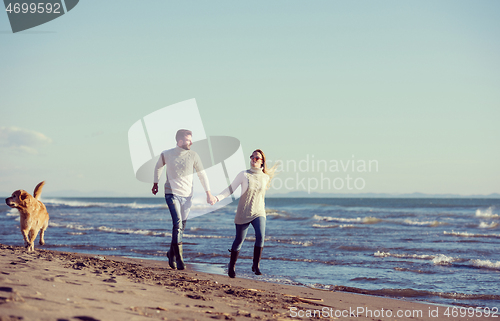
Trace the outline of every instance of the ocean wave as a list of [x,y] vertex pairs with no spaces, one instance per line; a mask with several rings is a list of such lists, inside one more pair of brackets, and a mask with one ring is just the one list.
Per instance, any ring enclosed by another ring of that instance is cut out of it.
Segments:
[[455,262],[461,261],[464,259],[456,258],[442,254],[439,254],[433,258],[432,261],[435,265],[450,265],[454,263]]
[[81,231],[97,231],[110,233],[125,234],[151,235],[155,235],[162,236],[168,233],[157,232],[148,230],[140,229],[125,229],[113,228],[105,226],[94,227],[90,226],[85,226],[80,224],[72,223],[68,223],[64,224],[55,222],[49,222],[49,227],[55,227],[66,228]]
[[432,261],[433,264],[438,265],[449,265],[455,262],[468,261],[460,258],[449,257],[443,254],[432,255],[420,254],[401,254],[386,252],[382,252],[378,251],[373,255],[376,257],[392,257],[406,259],[414,259],[427,260]]
[[378,251],[374,253],[375,258],[376,257],[389,257],[404,258],[415,259],[432,260],[436,257],[432,255],[407,254],[401,254],[386,252],[382,252]]
[[283,210],[279,210],[271,208],[270,209],[266,209],[266,215],[268,218],[275,219],[292,220],[290,221],[301,220],[306,220],[310,218],[311,217],[306,214],[301,215],[297,213],[293,213]]
[[493,212],[495,208],[494,206],[491,206],[485,210],[477,209],[475,215],[475,216],[479,217],[488,218],[500,218],[500,215]]
[[[304,241],[306,242],[297,241],[290,239],[275,239],[271,237],[269,238],[264,239],[269,242],[283,243],[293,245],[300,245],[306,247],[312,246],[314,244],[310,241]],[[247,236],[247,239],[255,240],[254,239],[253,237],[248,238]]]
[[313,224],[312,227],[315,228],[356,228],[360,227],[352,224],[345,224],[337,225],[339,224],[327,225],[317,224]]
[[11,217],[18,217],[20,215],[19,211],[15,208],[11,208],[7,211],[6,216]]
[[421,274],[434,274],[434,272],[421,270],[419,269],[413,269],[397,267],[392,268],[396,271],[405,272],[409,272]]
[[[49,227],[55,227],[66,228],[79,231],[90,231],[110,233],[123,234],[137,235],[152,236],[158,236],[167,237],[171,236],[171,232],[161,232],[144,229],[118,228],[111,227],[107,226],[98,226],[100,227],[85,226],[80,224],[70,223],[65,224],[54,222],[49,222]],[[221,238],[234,238],[234,236],[205,235],[184,234],[183,237],[186,238],[216,239]],[[194,228],[189,231],[194,232],[199,230],[198,228]],[[252,237],[247,237],[248,240]]]
[[137,202],[125,203],[101,202],[92,202],[73,200],[46,199],[43,199],[44,203],[49,206],[53,206],[57,207],[62,206],[66,207],[87,208],[95,207],[110,208],[122,208],[143,209],[147,209],[162,208],[166,207],[166,204],[138,204]]
[[465,232],[456,232],[454,231],[450,232],[444,231],[443,234],[446,235],[464,237],[470,238],[473,237],[477,237],[496,238],[500,238],[500,234],[480,234]]
[[[460,263],[466,266],[471,267],[498,270],[500,270],[500,261],[494,262],[489,260],[471,259],[460,258],[448,256],[443,254],[431,255],[405,254],[399,254],[387,252],[382,252],[378,251],[373,255],[376,257],[391,257],[407,259],[419,259],[431,261],[435,265],[440,265],[445,266],[452,265],[455,263]],[[403,269],[398,269],[399,271],[403,271]]]
[[148,230],[139,229],[135,230],[136,229],[126,229],[112,228],[104,226],[99,226],[96,230],[105,232],[121,234],[134,234],[152,236],[161,236],[165,235],[165,233],[152,231]]
[[487,229],[493,229],[499,226],[499,223],[497,222],[493,222],[489,223],[485,222],[481,222],[478,227],[480,228]]
[[343,224],[338,226],[340,227],[338,228],[359,228],[361,227],[356,225],[350,224]]
[[477,300],[496,301],[500,300],[500,295],[488,294],[475,294],[455,293],[431,291],[410,289],[411,288],[402,289],[396,288],[370,289],[365,289],[345,286],[337,285],[310,284],[309,287],[332,291],[337,291],[378,296],[387,296],[397,298],[421,298],[436,297],[459,300]]
[[68,232],[65,234],[70,235],[84,235],[87,233],[83,232]]
[[338,225],[327,225],[317,224],[313,224],[312,227],[317,228],[336,228],[340,226]]
[[382,221],[382,219],[377,218],[369,216],[365,217],[350,218],[346,218],[330,217],[326,216],[314,215],[313,218],[314,220],[331,222],[330,221],[349,223],[375,224],[378,223]]
[[410,225],[425,226],[436,227],[440,225],[444,225],[447,223],[440,222],[436,220],[432,221],[416,221],[408,219],[407,219],[403,221],[405,224]]
[[[230,239],[234,238],[234,236],[208,235],[199,235],[185,234],[184,233],[183,238],[193,238],[212,239],[219,239],[230,238]],[[165,232],[166,236],[171,236],[171,233],[166,233]],[[247,240],[251,239],[248,237],[244,239]]]
[[94,227],[87,227],[80,224],[76,224],[72,223],[63,224],[55,222],[49,221],[49,227],[60,227],[65,228],[78,230],[83,231],[94,230]]
[[489,260],[482,260],[478,259],[476,260],[471,260],[471,263],[475,266],[481,268],[491,269],[496,270],[500,270],[500,261],[494,262],[493,262]]

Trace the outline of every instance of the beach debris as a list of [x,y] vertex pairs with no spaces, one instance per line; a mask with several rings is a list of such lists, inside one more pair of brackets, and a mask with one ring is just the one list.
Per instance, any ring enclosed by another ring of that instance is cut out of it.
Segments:
[[73,318],[83,321],[101,321],[98,319],[96,319],[92,317],[88,316],[77,316],[73,317]]
[[328,306],[320,303],[318,302],[324,302],[324,300],[319,298],[311,298],[301,297],[293,295],[288,294],[284,294],[284,296],[292,297],[294,300],[299,301],[304,303],[308,303],[313,305],[326,306]]
[[111,278],[103,280],[103,282],[112,283],[117,283],[116,279],[114,278],[116,277],[111,277]]
[[228,313],[217,312],[213,311],[206,311],[205,313],[214,315],[210,318],[218,319],[233,320],[235,320],[234,317],[230,316],[232,315]]
[[205,302],[206,298],[200,295],[196,294],[186,294],[186,297],[193,299],[200,300],[204,300]]
[[265,290],[255,289],[248,289],[246,290],[257,292],[265,292]]
[[251,317],[251,313],[248,311],[242,310],[238,310],[236,314],[236,315],[240,316]]
[[103,256],[95,256],[94,258],[101,260],[105,260],[107,259]]
[[7,302],[11,301],[12,302],[25,302],[24,298],[17,292],[15,291],[13,291],[9,298],[5,301]]

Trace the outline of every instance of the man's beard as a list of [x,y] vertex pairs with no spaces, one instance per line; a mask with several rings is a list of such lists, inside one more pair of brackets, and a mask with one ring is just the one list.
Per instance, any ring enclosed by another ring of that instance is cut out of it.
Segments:
[[190,145],[186,144],[185,144],[180,147],[186,150],[190,150]]

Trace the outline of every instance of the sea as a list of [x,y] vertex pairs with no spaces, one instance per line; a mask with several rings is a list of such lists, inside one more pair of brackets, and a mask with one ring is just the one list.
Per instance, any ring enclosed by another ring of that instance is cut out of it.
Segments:
[[[329,290],[352,292],[446,305],[500,309],[500,199],[469,199],[333,198],[268,198],[266,202],[267,223],[265,243],[261,264],[262,276],[256,276],[251,271],[254,231],[250,228],[236,266],[237,277]],[[149,198],[50,198],[42,198],[50,215],[49,227],[45,234],[46,246],[35,243],[35,248],[95,254],[99,256],[113,255],[165,261],[171,237],[171,218],[163,197]],[[184,237],[184,258],[190,269],[226,275],[230,248],[235,234],[234,217],[237,205],[236,200],[228,205],[210,213],[188,219]],[[0,207],[0,243],[21,246],[23,242],[20,232],[18,212],[2,203]],[[207,204],[193,204],[191,214],[206,211]]]

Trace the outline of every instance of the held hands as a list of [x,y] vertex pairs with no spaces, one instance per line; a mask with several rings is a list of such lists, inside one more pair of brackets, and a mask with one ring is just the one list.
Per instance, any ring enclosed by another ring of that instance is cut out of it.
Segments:
[[207,191],[207,203],[211,204],[209,205],[214,205],[218,200],[217,198],[210,193],[210,191]]
[[158,190],[158,184],[156,183],[155,182],[152,188],[152,192],[155,196],[157,194]]

